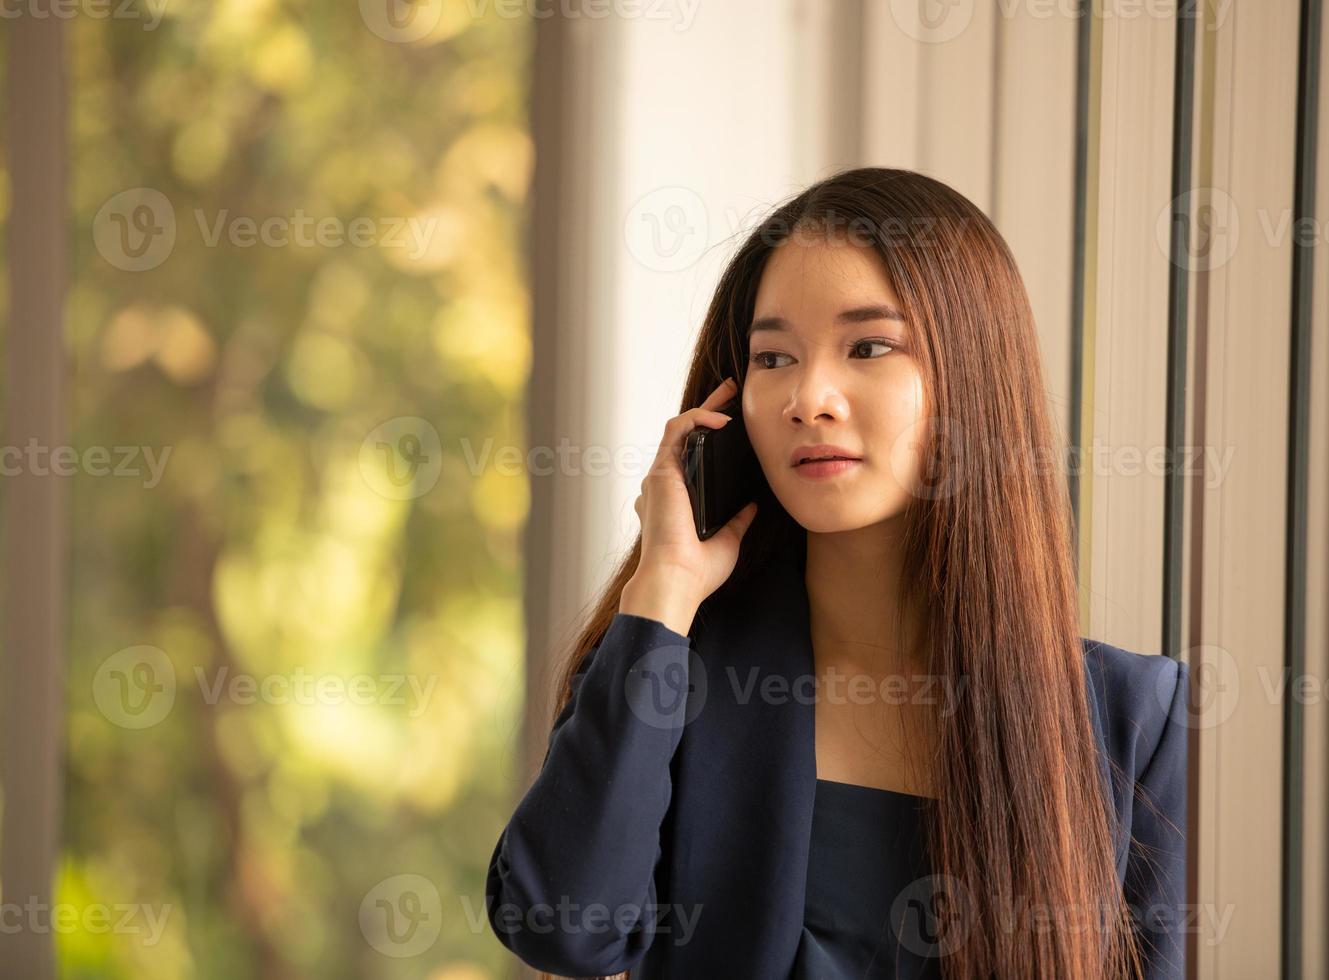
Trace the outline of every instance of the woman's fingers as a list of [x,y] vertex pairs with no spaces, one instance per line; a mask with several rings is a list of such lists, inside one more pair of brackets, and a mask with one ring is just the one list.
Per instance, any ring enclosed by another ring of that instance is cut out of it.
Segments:
[[718,409],[732,399],[737,391],[737,385],[735,380],[731,378],[724,381],[705,399],[700,407],[706,409]]
[[681,464],[683,445],[689,433],[699,425],[705,425],[710,428],[721,428],[732,419],[722,413],[696,408],[672,419],[666,426],[665,433],[651,471],[657,475],[673,470],[681,470]]
[[736,383],[730,379],[718,386],[699,407],[691,409],[673,418],[666,424],[664,436],[652,467],[652,472],[662,472],[661,467],[675,467],[680,465],[682,447],[687,435],[694,428],[703,424],[713,428],[719,428],[731,421],[731,417],[715,409],[729,402],[736,391]]

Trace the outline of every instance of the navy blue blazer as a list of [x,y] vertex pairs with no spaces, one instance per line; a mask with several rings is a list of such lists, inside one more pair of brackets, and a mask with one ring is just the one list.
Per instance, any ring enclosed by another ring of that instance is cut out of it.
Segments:
[[[769,560],[752,577],[761,603],[744,605],[723,587],[702,605],[687,637],[653,619],[619,612],[572,680],[573,696],[554,723],[542,768],[499,837],[487,870],[486,903],[490,926],[502,944],[529,965],[565,977],[605,977],[631,968],[633,980],[718,977],[768,980],[789,977],[801,931],[816,779],[814,720],[815,675],[802,553]],[[1116,849],[1118,876],[1138,924],[1149,980],[1184,977],[1184,934],[1188,666],[1167,657],[1134,653],[1085,639],[1085,662],[1102,775],[1124,824]],[[1109,777],[1108,756],[1136,783]],[[1146,792],[1160,814],[1138,800]]]

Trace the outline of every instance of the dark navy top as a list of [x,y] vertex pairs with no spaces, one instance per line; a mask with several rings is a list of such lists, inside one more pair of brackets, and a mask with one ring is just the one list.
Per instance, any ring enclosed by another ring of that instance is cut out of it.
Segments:
[[931,799],[906,793],[818,778],[816,783],[802,931],[790,980],[890,980],[940,977],[938,959],[944,938],[938,935],[939,921],[934,915],[936,897],[924,848],[923,819]]
[[[689,635],[677,634],[660,621],[619,611],[570,680],[571,696],[554,722],[543,764],[496,841],[484,889],[489,922],[500,942],[530,966],[564,977],[601,977],[630,970],[633,980],[788,980],[800,951],[812,970],[849,953],[840,943],[851,931],[828,928],[837,910],[856,921],[859,890],[910,873],[891,869],[887,833],[910,816],[899,800],[816,784],[815,718],[816,664],[811,638],[803,549],[749,554],[751,571],[733,591],[718,590],[700,608]],[[1188,663],[1081,638],[1089,708],[1099,752],[1098,771],[1114,808],[1116,870],[1145,950],[1147,980],[1183,980],[1185,975],[1188,742],[1196,727]],[[923,895],[941,922],[964,924],[970,897],[957,889],[956,901]],[[839,851],[836,828],[853,825],[851,813],[886,832],[859,833],[851,850]],[[958,947],[965,930],[922,927]]]

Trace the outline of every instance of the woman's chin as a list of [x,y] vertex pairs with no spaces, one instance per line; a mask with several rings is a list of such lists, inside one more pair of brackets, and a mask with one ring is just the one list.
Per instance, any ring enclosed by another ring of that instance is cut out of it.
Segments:
[[867,506],[846,500],[817,502],[802,499],[784,503],[785,509],[799,526],[811,533],[827,534],[853,531],[879,524],[901,515],[907,510],[907,499],[903,499],[889,507]]
[[854,530],[865,525],[865,522],[859,521],[850,513],[841,513],[835,508],[823,508],[816,509],[807,508],[803,511],[790,511],[796,522],[805,530],[812,533],[834,533]]

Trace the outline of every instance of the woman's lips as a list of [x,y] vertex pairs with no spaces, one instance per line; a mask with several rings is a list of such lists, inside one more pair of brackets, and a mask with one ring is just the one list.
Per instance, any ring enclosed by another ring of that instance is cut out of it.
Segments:
[[835,476],[848,471],[859,464],[862,460],[852,459],[832,459],[804,462],[794,467],[795,471],[802,476],[817,479]]

